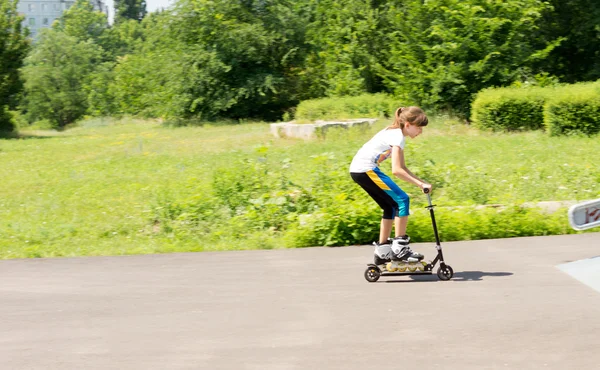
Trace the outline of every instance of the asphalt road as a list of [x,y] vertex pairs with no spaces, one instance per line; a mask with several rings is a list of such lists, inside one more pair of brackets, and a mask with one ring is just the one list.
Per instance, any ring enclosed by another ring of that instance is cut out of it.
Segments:
[[[577,235],[443,243],[446,262],[454,268],[455,277],[449,282],[438,281],[436,276],[383,277],[378,283],[367,283],[362,275],[372,256],[372,246],[109,257],[40,259],[0,261],[0,369],[257,369],[345,369],[389,368],[406,369],[554,369],[598,368],[600,361],[600,293],[559,269],[559,265],[600,255],[600,232]],[[429,244],[414,244],[412,248],[432,259],[436,250]]]

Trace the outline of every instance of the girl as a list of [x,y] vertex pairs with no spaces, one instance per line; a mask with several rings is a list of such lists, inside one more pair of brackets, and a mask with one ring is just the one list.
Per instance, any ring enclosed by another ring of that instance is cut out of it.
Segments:
[[[392,159],[392,174],[400,179],[416,185],[424,191],[433,188],[430,184],[414,175],[405,165],[404,155],[405,137],[414,138],[421,134],[423,127],[428,124],[428,119],[423,110],[417,107],[411,106],[398,108],[395,113],[395,119],[392,125],[379,132],[360,149],[354,157],[350,166],[351,177],[357,183],[372,197],[383,210],[383,216],[381,222],[379,240],[375,244],[375,263],[380,264],[392,260],[396,261],[413,262],[421,260],[423,256],[412,251],[408,246],[410,239],[406,233],[409,210],[409,197],[397,184],[379,169],[379,164],[391,155]],[[390,240],[389,238],[393,222],[395,227],[395,238]]]

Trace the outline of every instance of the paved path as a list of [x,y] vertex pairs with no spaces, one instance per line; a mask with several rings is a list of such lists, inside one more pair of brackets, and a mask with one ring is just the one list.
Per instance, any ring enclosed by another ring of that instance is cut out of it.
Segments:
[[[557,265],[600,255],[600,232],[577,235],[443,243],[446,260],[456,270],[453,281],[439,282],[435,276],[385,277],[373,284],[365,282],[362,274],[372,254],[371,246],[286,250],[0,261],[0,369],[31,369],[233,369],[308,369],[312,370],[386,368],[421,369],[555,369],[597,368],[600,361],[600,293],[560,270]],[[432,244],[414,245],[414,249],[432,257],[435,251]]]

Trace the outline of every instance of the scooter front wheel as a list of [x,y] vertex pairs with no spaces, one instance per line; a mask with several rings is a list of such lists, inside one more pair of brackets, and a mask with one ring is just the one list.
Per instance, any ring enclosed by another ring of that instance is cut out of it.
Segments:
[[451,279],[453,276],[453,269],[448,265],[443,265],[438,268],[437,273],[438,278],[443,281],[447,281]]
[[378,281],[381,275],[380,271],[377,267],[369,266],[365,271],[364,275],[365,279],[369,282],[374,282]]

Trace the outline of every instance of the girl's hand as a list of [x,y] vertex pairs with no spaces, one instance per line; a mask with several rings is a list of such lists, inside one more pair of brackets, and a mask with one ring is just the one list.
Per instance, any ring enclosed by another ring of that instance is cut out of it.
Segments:
[[424,193],[430,193],[432,188],[432,185],[424,182],[424,183],[421,184],[421,189],[422,189]]

